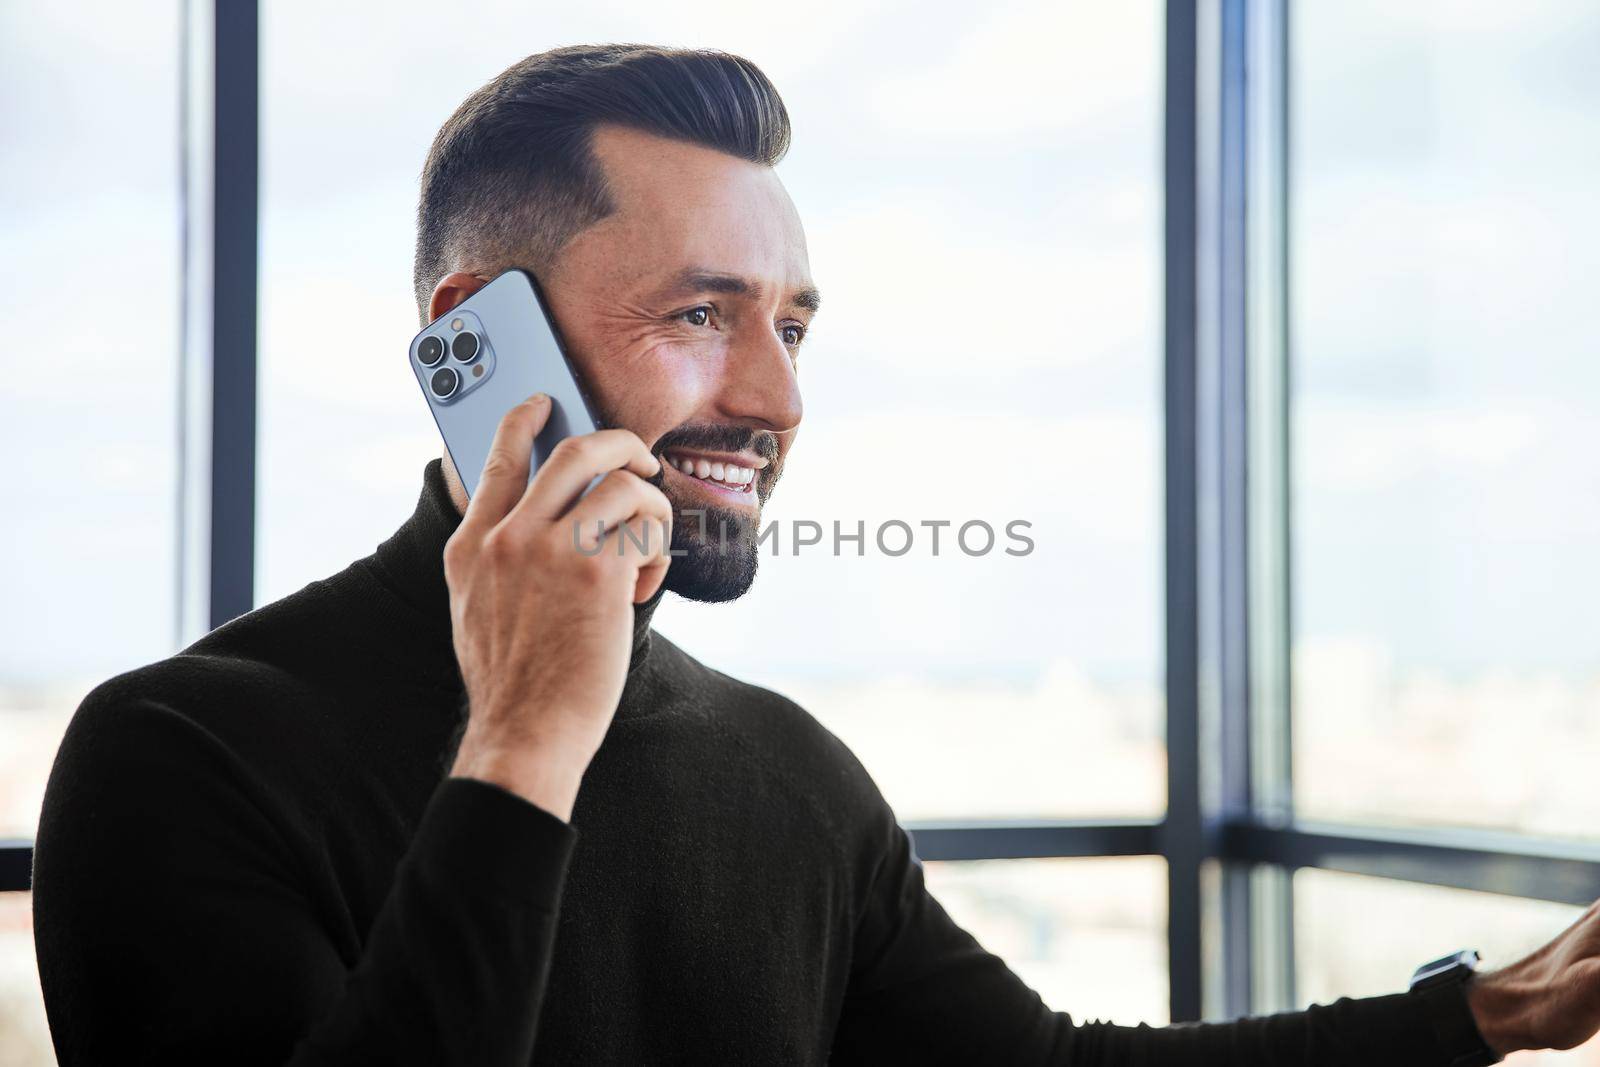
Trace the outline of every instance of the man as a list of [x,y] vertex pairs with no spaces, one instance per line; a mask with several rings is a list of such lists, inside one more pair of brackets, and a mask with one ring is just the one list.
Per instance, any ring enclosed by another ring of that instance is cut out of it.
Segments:
[[[1486,1062],[1512,1048],[1576,1045],[1600,1025],[1596,912],[1528,961],[1470,981],[1239,1023],[1159,1029],[1078,1024],[1054,1012],[930,898],[908,840],[867,774],[842,744],[793,703],[704,667],[648,628],[664,590],[707,601],[737,598],[753,581],[758,510],[777,482],[802,416],[796,361],[818,302],[799,220],[772,168],[788,146],[788,119],[775,89],[750,62],[721,54],[612,46],[560,49],[522,61],[469,98],[439,132],[423,174],[415,281],[422,321],[438,318],[508,266],[534,271],[609,429],[565,442],[529,484],[529,448],[550,410],[537,396],[507,414],[470,504],[447,457],[428,464],[416,513],[368,559],[222,627],[174,657],[108,681],[87,697],[62,742],[35,850],[36,935],[45,997],[62,1064],[641,1063],[1437,1064]],[[600,553],[576,550],[573,523],[599,539]]]

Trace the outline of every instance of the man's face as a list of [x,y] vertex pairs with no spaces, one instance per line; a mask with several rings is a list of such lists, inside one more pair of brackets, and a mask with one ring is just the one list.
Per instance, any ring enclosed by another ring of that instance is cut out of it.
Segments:
[[773,489],[803,414],[795,361],[817,305],[800,218],[773,170],[704,148],[606,125],[595,133],[594,146],[616,206],[614,214],[578,234],[541,278],[553,314],[605,423],[634,431],[664,462],[656,481],[674,507],[673,549],[683,553],[670,564],[666,587],[695,600],[729,600],[745,593],[755,577],[760,508]]

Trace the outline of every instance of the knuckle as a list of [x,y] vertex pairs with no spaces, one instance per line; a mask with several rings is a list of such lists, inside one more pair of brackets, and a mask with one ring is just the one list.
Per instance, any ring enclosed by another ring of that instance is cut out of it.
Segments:
[[586,453],[585,437],[579,436],[571,436],[560,440],[552,451],[552,458],[561,457],[567,461],[571,461],[583,457]]
[[499,527],[489,533],[484,539],[482,547],[482,554],[496,566],[504,566],[522,553],[522,547],[505,527]]
[[607,542],[602,542],[598,551],[592,554],[584,553],[574,553],[578,561],[575,571],[578,581],[583,588],[591,590],[604,584],[612,568],[613,558],[616,554],[613,546]]
[[621,468],[610,470],[604,480],[620,492],[636,491],[637,487],[645,484],[631,472]]
[[493,448],[487,455],[482,474],[487,477],[504,477],[512,475],[518,468],[516,461],[508,451],[502,448]]
[[639,537],[639,543],[633,548],[638,554],[647,557],[659,554],[662,550],[665,531],[665,524],[656,516],[645,515],[640,518],[637,524]]
[[594,521],[586,521],[573,516],[569,516],[554,524],[540,540],[541,560],[565,562],[573,556],[586,561],[595,554],[596,544],[605,537],[603,528]]
[[452,571],[459,572],[467,562],[468,549],[467,544],[459,530],[447,540],[443,550],[443,562],[447,579],[451,576]]

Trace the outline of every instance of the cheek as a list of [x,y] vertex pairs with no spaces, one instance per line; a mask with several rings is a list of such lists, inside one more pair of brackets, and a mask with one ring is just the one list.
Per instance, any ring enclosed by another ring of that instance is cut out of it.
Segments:
[[702,408],[713,394],[717,378],[717,363],[713,354],[701,350],[704,346],[675,343],[656,343],[609,355],[585,370],[585,375],[600,401],[609,424],[631,429],[648,443],[689,420]]

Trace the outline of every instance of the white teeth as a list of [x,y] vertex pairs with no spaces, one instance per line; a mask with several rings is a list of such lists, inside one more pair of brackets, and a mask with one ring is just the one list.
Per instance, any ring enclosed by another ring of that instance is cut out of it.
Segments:
[[667,461],[677,469],[686,474],[705,480],[716,481],[727,485],[742,486],[753,482],[757,473],[754,468],[746,467],[720,461],[668,456]]

